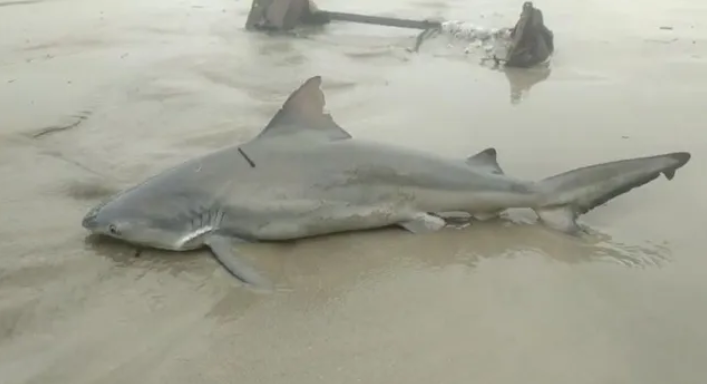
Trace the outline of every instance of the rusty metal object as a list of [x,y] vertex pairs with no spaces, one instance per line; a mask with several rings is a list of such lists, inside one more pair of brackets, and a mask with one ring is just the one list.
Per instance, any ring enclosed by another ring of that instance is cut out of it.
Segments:
[[441,27],[441,21],[419,20],[396,18],[319,10],[311,0],[254,0],[245,25],[246,29],[251,30],[257,29],[262,30],[289,30],[300,24],[325,24],[331,21],[344,21],[385,26],[426,30]]
[[[402,28],[422,29],[417,38],[414,51],[418,50],[423,41],[441,29],[443,21],[435,20],[419,20],[396,18],[319,10],[311,0],[254,0],[245,25],[247,30],[288,31],[300,25],[322,25],[334,21],[344,21]],[[492,57],[497,65],[502,61],[509,67],[520,67],[527,68],[546,61],[554,51],[554,39],[553,32],[545,26],[542,13],[539,9],[535,8],[532,2],[528,1],[523,4],[520,19],[512,29],[510,43],[506,50],[505,58]]]
[[330,20],[345,21],[393,27],[417,29],[427,30],[433,28],[437,28],[441,27],[441,23],[437,21],[408,19],[385,17],[338,12],[324,11],[319,11],[317,13],[326,17]]
[[505,65],[511,67],[530,67],[546,61],[554,51],[554,35],[552,31],[545,26],[542,11],[534,7],[532,2],[524,2],[520,18],[511,32],[511,36],[512,40],[507,50],[507,54],[505,60]]
[[246,30],[289,30],[300,24],[324,24],[329,20],[313,16],[318,12],[315,5],[309,0],[254,0],[245,25]]

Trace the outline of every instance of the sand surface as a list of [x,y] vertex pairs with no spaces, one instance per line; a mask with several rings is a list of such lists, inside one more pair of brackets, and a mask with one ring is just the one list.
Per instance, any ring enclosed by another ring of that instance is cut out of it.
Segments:
[[[706,226],[707,106],[707,4],[703,0],[645,1],[609,0],[536,0],[555,34],[557,50],[550,73],[504,73],[479,65],[479,52],[463,53],[468,42],[439,38],[410,54],[416,31],[339,23],[295,38],[246,33],[242,28],[251,3],[245,0],[74,0],[0,1],[0,384],[195,383],[376,383],[701,384],[707,382],[707,256],[702,249]],[[264,296],[243,290],[206,252],[175,254],[147,251],[136,257],[132,247],[117,243],[88,241],[79,220],[99,200],[170,165],[256,135],[294,88],[311,75],[323,75],[328,110],[353,135],[461,157],[495,145],[505,172],[531,180],[588,164],[628,157],[685,150],[694,158],[671,182],[661,179],[621,197],[581,218],[592,232],[583,239],[568,238],[537,225],[533,214],[512,213],[507,220],[415,237],[400,230],[352,234],[281,245],[255,244],[243,248],[244,256],[287,291]],[[367,1],[320,0],[320,8],[412,17],[459,19],[491,27],[512,26],[520,11],[521,1]]]

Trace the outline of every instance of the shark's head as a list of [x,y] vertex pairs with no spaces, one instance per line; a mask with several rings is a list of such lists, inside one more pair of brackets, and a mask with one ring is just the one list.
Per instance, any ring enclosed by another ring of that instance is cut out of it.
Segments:
[[82,221],[82,226],[93,234],[103,235],[137,245],[154,248],[170,250],[185,249],[184,233],[174,226],[170,225],[170,221],[163,218],[159,215],[147,214],[155,212],[156,205],[136,205],[132,202],[125,202],[118,198],[98,205],[90,210],[84,217]]

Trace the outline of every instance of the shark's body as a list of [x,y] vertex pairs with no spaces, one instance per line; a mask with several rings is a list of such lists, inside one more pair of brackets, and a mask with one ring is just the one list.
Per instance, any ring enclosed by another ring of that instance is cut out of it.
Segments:
[[545,223],[562,231],[573,232],[578,229],[575,219],[581,214],[631,189],[649,182],[664,173],[669,179],[691,156],[683,152],[605,163],[568,172],[537,182],[523,181],[506,176],[496,161],[496,150],[489,148],[467,159],[447,158],[409,149],[352,138],[323,111],[324,97],[320,89],[321,78],[317,76],[306,81],[287,101],[259,136],[240,146],[229,147],[184,163],[151,178],[92,209],[83,220],[83,226],[92,232],[104,234],[136,244],[175,251],[189,250],[208,246],[229,271],[244,282],[256,285],[268,284],[254,271],[240,262],[231,251],[231,241],[283,241],[337,232],[361,230],[398,225],[414,233],[442,229],[449,212],[463,212],[472,217],[484,218],[510,208],[533,208]]

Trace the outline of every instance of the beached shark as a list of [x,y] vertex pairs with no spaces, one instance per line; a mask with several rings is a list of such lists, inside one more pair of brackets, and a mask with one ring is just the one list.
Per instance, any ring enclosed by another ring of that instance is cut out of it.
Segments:
[[468,219],[492,217],[509,208],[531,208],[548,227],[572,234],[581,230],[576,221],[578,216],[636,187],[646,184],[664,174],[670,181],[678,169],[689,161],[690,153],[680,152],[610,162],[577,169],[537,181],[526,181],[507,176],[496,161],[496,149],[489,148],[467,158],[451,158],[402,147],[354,138],[337,124],[331,116],[324,113],[325,99],[320,87],[321,76],[310,78],[294,91],[264,129],[254,138],[240,145],[231,146],[189,161],[156,175],[100,204],[87,213],[82,224],[86,229],[140,246],[179,251],[208,247],[216,258],[237,278],[256,289],[268,288],[269,282],[236,256],[233,242],[285,241],[338,232],[372,229],[396,225],[414,233],[440,230],[461,211]]

